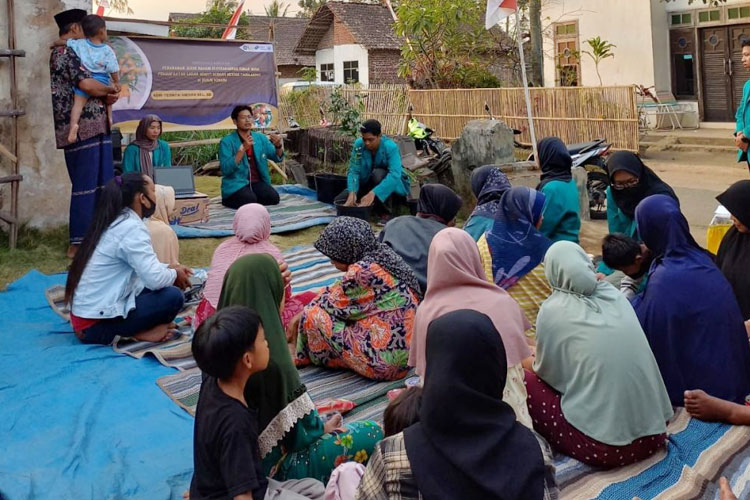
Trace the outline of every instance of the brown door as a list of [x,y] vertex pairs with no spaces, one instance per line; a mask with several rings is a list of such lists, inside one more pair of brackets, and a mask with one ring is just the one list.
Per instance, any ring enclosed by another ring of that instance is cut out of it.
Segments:
[[729,48],[727,43],[728,31],[727,27],[702,28],[701,36],[704,112],[706,121],[731,121],[732,116],[731,107],[733,101],[729,73]]
[[737,26],[706,28],[701,30],[700,34],[702,59],[703,93],[705,121],[734,121],[735,112],[741,101],[744,83],[750,78],[750,71],[744,69],[741,61],[742,55],[742,41],[750,36],[750,25],[737,25]]

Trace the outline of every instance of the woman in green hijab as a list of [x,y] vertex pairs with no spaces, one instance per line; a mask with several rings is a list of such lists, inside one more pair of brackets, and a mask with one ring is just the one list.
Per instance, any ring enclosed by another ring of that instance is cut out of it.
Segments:
[[537,322],[537,350],[532,372],[526,372],[529,411],[537,431],[557,450],[589,465],[609,468],[630,464],[647,458],[666,446],[666,422],[674,414],[657,364],[634,310],[627,299],[611,284],[597,280],[590,260],[582,248],[571,242],[557,242],[550,247],[545,256],[545,273],[553,292],[541,307]]
[[382,430],[376,423],[368,421],[350,424],[345,428],[335,429],[341,421],[333,419],[324,425],[295,367],[287,346],[285,333],[280,319],[284,304],[284,284],[276,260],[268,254],[251,254],[236,260],[226,273],[217,310],[234,305],[242,305],[255,310],[261,317],[270,353],[270,361],[267,369],[252,376],[245,387],[245,397],[248,405],[257,409],[260,429],[259,446],[265,470],[270,477],[280,481],[310,477],[326,482],[332,470],[341,463],[352,460],[364,463],[370,455],[376,442],[383,438]]

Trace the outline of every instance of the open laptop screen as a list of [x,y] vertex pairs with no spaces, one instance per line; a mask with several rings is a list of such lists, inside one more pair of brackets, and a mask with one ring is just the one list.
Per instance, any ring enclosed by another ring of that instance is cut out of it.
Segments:
[[173,167],[154,168],[155,184],[171,186],[174,188],[176,196],[194,195],[195,189],[192,166],[173,166]]

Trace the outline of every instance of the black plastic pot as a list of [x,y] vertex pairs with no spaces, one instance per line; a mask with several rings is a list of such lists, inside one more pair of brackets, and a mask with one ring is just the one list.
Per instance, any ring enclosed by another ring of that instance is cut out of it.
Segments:
[[319,173],[315,175],[316,192],[318,200],[325,203],[332,204],[334,201],[335,197],[347,188],[347,176],[325,173]]
[[337,213],[337,216],[346,216],[358,218],[369,222],[373,206],[372,205],[364,207],[354,206],[348,207],[344,206],[344,202],[340,202],[335,204]]

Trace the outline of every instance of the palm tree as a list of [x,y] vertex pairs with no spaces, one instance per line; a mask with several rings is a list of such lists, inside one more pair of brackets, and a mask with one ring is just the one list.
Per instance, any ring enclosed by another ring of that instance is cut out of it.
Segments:
[[594,62],[597,75],[601,86],[602,84],[602,79],[599,72],[599,65],[601,61],[607,58],[614,57],[614,54],[611,49],[616,47],[615,45],[605,40],[603,40],[598,36],[585,40],[584,43],[588,44],[591,49],[590,51],[584,50],[583,52],[591,57]]
[[289,7],[289,5],[285,3],[278,0],[272,0],[272,2],[264,8],[265,10],[266,16],[274,18],[279,17],[286,17]]

